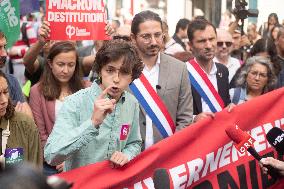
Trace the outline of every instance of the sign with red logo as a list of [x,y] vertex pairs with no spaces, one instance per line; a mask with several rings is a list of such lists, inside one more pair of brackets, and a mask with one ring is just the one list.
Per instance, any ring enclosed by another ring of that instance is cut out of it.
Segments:
[[127,124],[123,124],[121,127],[120,138],[120,140],[126,140],[127,137],[130,129],[130,125]]
[[82,0],[78,1],[68,0],[46,0],[46,15],[47,19],[50,23],[50,30],[51,28],[50,39],[53,40],[105,40],[110,38],[105,34],[105,28],[107,20],[107,13],[104,5],[103,0]]

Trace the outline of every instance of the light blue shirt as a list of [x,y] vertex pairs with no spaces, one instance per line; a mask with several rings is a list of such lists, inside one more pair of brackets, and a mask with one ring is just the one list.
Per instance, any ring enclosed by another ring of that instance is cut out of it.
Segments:
[[[115,151],[120,151],[127,155],[128,159],[130,160],[140,153],[142,140],[141,138],[139,126],[139,106],[138,102],[133,95],[125,91],[120,99],[116,104],[115,110],[110,114],[108,114],[98,129],[96,129],[92,123],[91,119],[93,112],[93,108],[95,100],[102,91],[100,87],[94,82],[91,87],[81,90],[74,94],[66,98],[56,120],[53,130],[49,137],[45,146],[44,153],[45,160],[52,165],[57,165],[65,161],[65,165],[64,169],[68,170],[89,164],[109,159]],[[121,128],[123,124],[127,124],[131,127],[125,140],[120,140],[121,132]]]

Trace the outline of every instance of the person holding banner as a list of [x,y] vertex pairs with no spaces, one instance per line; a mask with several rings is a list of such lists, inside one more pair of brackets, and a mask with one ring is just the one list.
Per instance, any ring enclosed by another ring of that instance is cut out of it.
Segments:
[[92,86],[86,89],[81,90],[74,94],[66,98],[58,115],[54,126],[45,146],[44,157],[47,162],[52,165],[58,165],[65,161],[64,169],[68,170],[89,164],[99,162],[105,160],[109,160],[114,167],[124,165],[141,152],[141,136],[139,130],[139,105],[136,99],[126,90],[131,82],[140,76],[143,66],[136,49],[132,44],[123,40],[111,40],[105,42],[101,48],[97,53],[95,62],[94,69],[99,75],[99,79],[93,82]]
[[230,104],[229,87],[229,82],[228,78],[229,74],[227,67],[219,63],[214,62],[213,59],[215,55],[217,44],[217,35],[215,26],[206,20],[204,19],[196,19],[189,23],[188,29],[188,33],[189,45],[195,58],[186,63],[189,72],[189,76],[192,86],[193,103],[194,115],[194,122],[199,121],[208,117],[214,117],[214,113],[222,110],[226,106]]
[[158,14],[151,11],[142,11],[134,16],[131,27],[131,40],[137,47],[141,58],[145,66],[140,78],[134,81],[130,86],[130,88],[138,100],[141,106],[140,117],[140,127],[145,149],[165,138],[174,134],[175,130],[180,130],[191,124],[192,120],[192,101],[191,90],[188,79],[188,74],[184,63],[172,57],[161,52],[164,46],[163,42],[164,34],[162,28],[162,21]]
[[261,56],[254,56],[249,58],[241,69],[239,74],[235,82],[237,88],[230,89],[230,93],[231,99],[234,104],[240,104],[246,101],[250,100],[263,94],[271,91],[276,88],[277,78],[274,72],[273,65],[268,58]]

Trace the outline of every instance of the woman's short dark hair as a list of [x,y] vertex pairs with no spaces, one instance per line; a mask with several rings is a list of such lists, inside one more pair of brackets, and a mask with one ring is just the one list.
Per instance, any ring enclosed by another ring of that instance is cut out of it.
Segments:
[[281,66],[277,57],[277,49],[275,45],[275,44],[271,38],[262,38],[256,41],[256,42],[251,49],[249,55],[250,57],[255,56],[257,56],[258,53],[267,52],[270,58],[272,65],[273,63],[274,72],[277,76],[279,74],[281,70]]
[[103,67],[104,66],[113,61],[116,61],[123,57],[123,60],[122,71],[126,73],[130,73],[132,76],[132,80],[133,80],[139,77],[142,71],[144,66],[140,58],[139,57],[138,52],[135,46],[130,42],[129,42],[122,40],[109,40],[111,41],[106,41],[96,54],[96,56],[93,69],[95,69],[93,70],[99,74],[100,74]]
[[273,90],[276,88],[277,78],[275,74],[274,75],[274,70],[272,65],[269,59],[265,57],[261,56],[254,56],[247,59],[246,62],[242,68],[241,66],[241,69],[237,79],[236,80],[236,87],[240,87],[245,88],[247,85],[246,79],[249,72],[254,64],[260,64],[266,67],[267,69],[267,75],[268,79],[267,84],[264,88],[263,93],[265,93]]
[[139,26],[140,24],[145,22],[146,21],[151,21],[151,20],[159,22],[161,25],[161,29],[162,27],[162,21],[159,15],[151,11],[147,10],[145,11],[143,11],[135,15],[132,21],[131,28],[131,32],[135,35],[137,35],[139,32]]
[[[83,88],[82,75],[81,69],[80,68],[78,55],[74,43],[67,41],[62,41],[54,44],[51,48],[47,57],[47,61],[48,61],[52,62],[53,60],[58,54],[63,53],[72,52],[76,53],[76,61],[75,70],[73,74],[68,83],[70,89],[72,93],[74,93]],[[40,90],[44,97],[48,100],[53,100],[59,98],[61,91],[60,83],[57,79],[53,74],[49,64],[46,61],[45,65],[42,77],[41,76],[40,85],[39,83]]]
[[[5,112],[4,118],[8,120],[9,119],[14,115],[15,109],[15,108],[10,97],[10,95],[8,99],[8,104],[6,110],[6,114]],[[6,81],[8,85],[8,81],[6,76],[1,70],[0,73],[0,77],[4,78]]]

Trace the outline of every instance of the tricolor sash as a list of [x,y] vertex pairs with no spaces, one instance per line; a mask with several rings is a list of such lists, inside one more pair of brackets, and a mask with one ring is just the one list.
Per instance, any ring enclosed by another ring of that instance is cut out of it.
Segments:
[[142,73],[140,77],[132,82],[129,86],[134,95],[144,109],[145,111],[159,131],[161,135],[165,138],[172,135],[175,131],[175,125],[165,105],[161,99],[151,85],[143,73]]
[[207,103],[210,109],[213,113],[220,111],[224,108],[224,103],[222,99],[204,71],[202,69],[198,63],[193,59],[187,62],[187,67],[189,74],[189,79],[192,85],[199,94],[203,100]]

